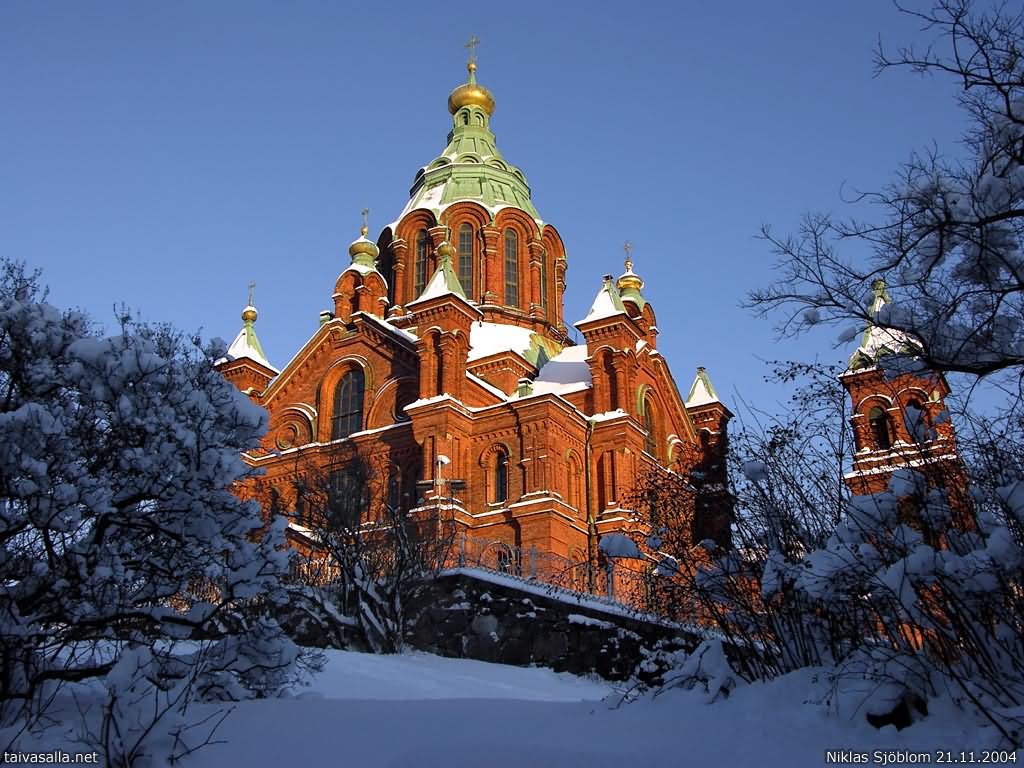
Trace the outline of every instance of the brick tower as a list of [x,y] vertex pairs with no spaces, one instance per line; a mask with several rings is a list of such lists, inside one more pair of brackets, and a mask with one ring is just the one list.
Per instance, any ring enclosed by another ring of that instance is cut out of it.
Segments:
[[[957,450],[954,429],[945,404],[950,389],[943,374],[916,365],[915,356],[921,351],[917,341],[905,333],[870,324],[864,332],[861,343],[850,359],[848,369],[839,377],[851,398],[855,453],[851,470],[843,477],[853,494],[877,493],[887,489],[894,470],[908,467],[924,475],[929,486],[941,488],[948,493],[956,524],[960,527],[968,526],[970,504],[966,492],[966,474]],[[874,282],[870,316],[877,319],[891,299],[882,280]],[[888,355],[901,355],[898,365],[886,366],[882,359]]]

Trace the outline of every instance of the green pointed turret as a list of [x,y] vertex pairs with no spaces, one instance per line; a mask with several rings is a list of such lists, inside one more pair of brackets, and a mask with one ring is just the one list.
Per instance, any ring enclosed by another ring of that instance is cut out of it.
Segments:
[[633,271],[633,262],[629,254],[629,248],[627,247],[627,256],[625,262],[625,273],[618,278],[617,285],[622,301],[630,301],[636,305],[642,311],[647,302],[640,290],[645,286],[642,278]]
[[702,366],[697,368],[697,373],[686,398],[685,403],[687,407],[694,407],[720,401],[716,391],[707,373],[705,368]]
[[426,285],[422,293],[410,305],[446,294],[454,294],[467,301],[465,293],[452,264],[453,248],[448,242],[442,242],[436,250],[439,257],[439,264],[433,275]]
[[531,200],[531,192],[522,171],[505,160],[496,146],[495,137],[488,124],[494,109],[494,98],[487,89],[477,83],[475,74],[476,64],[470,61],[467,82],[453,90],[447,102],[453,121],[452,131],[448,134],[448,143],[442,154],[418,172],[410,192],[410,200],[402,214],[417,209],[428,209],[439,215],[442,209],[457,201],[470,200],[480,203],[493,213],[504,205],[518,207],[540,222],[540,217]]
[[[920,353],[920,344],[912,337],[901,330],[880,327],[869,321],[862,337],[861,344],[851,357],[848,364],[848,370],[853,371],[874,366],[882,356],[896,353],[913,355]],[[883,279],[876,279],[872,285],[873,298],[869,308],[869,315],[873,320],[877,319],[883,307],[892,302]]]

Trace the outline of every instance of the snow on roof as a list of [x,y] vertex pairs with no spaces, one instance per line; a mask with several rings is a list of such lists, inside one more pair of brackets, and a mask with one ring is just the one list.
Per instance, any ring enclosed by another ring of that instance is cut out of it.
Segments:
[[588,386],[592,383],[590,367],[587,362],[588,352],[586,345],[576,345],[564,348],[559,354],[549,360],[542,368],[534,383],[534,391],[537,391],[537,385],[543,383],[570,385],[584,384]]
[[414,301],[408,303],[407,307],[412,306],[420,302],[447,295],[456,295],[467,301],[465,293],[459,280],[455,274],[449,256],[441,257],[441,262],[430,279],[423,291]]
[[611,280],[610,276],[606,276],[604,283],[596,296],[586,317],[581,320],[576,324],[602,319],[620,314],[626,314],[620,295]]
[[[912,335],[896,329],[883,327],[870,323],[865,330],[860,345],[850,358],[848,369],[852,370],[876,364],[882,355],[906,352],[914,353],[920,351],[920,344]],[[869,309],[869,314],[884,323],[890,321],[894,315],[892,302],[883,281],[877,280],[873,285],[874,298]]]
[[498,397],[503,401],[507,401],[510,397],[504,392],[473,373],[467,372],[467,378],[491,393]]
[[704,368],[699,367],[695,378],[685,401],[686,407],[693,407],[720,402],[716,392]]
[[417,340],[417,336],[407,330],[400,328],[381,318],[368,312],[359,311],[353,314],[353,317],[362,317],[385,329],[391,333],[401,338],[415,343]]
[[626,412],[621,408],[610,411],[595,414],[590,416],[590,420],[599,422],[627,416]]
[[281,372],[266,359],[251,322],[246,324],[229,347],[224,359],[230,361],[245,358],[250,359],[270,369],[276,373]]
[[534,381],[529,396],[533,396],[546,394],[565,395],[575,392],[586,390],[592,386],[589,382],[576,382],[566,383],[543,381]]
[[529,329],[513,325],[480,321],[472,324],[470,339],[470,349],[468,357],[469,362],[494,354],[507,351],[513,351],[526,358],[526,352],[531,348],[533,332]]
[[378,270],[373,266],[368,265],[357,262],[353,262],[343,271],[356,271],[363,275],[374,273],[380,274]]

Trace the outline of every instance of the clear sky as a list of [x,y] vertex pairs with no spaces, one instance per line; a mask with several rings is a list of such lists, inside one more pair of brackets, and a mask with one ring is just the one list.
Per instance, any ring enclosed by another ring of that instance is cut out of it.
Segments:
[[465,79],[465,42],[471,33],[480,36],[478,77],[497,97],[492,126],[504,157],[524,170],[540,215],[559,229],[569,258],[566,318],[583,318],[605,272],[621,274],[626,239],[659,319],[660,343],[684,395],[697,365],[706,365],[724,400],[772,409],[781,392],[762,383],[766,358],[845,359],[853,349],[832,346],[839,330],[777,345],[771,324],[739,307],[747,291],[772,281],[774,256],[757,234],[763,223],[780,233],[793,230],[809,209],[852,214],[843,197],[885,184],[911,151],[934,143],[953,153],[965,119],[955,105],[953,83],[893,70],[875,78],[871,52],[879,39],[893,47],[922,38],[918,24],[882,0],[786,0],[782,2],[516,2],[463,4],[376,2],[55,2],[6,0],[0,4],[0,252],[43,269],[55,305],[81,307],[108,323],[122,301],[145,317],[230,340],[239,329],[249,281],[256,280],[257,330],[270,361],[282,368],[315,329],[359,228],[361,208],[371,208],[371,238],[402,211],[415,172],[443,149],[450,125],[446,94]]

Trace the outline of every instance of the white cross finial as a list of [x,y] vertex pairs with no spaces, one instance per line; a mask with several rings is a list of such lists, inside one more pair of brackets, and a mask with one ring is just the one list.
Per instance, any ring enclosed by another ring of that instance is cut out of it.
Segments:
[[469,52],[469,62],[476,64],[476,49],[480,42],[480,40],[476,35],[472,35],[464,46]]
[[248,286],[248,306],[254,306],[254,290],[256,286],[256,281],[251,281]]

